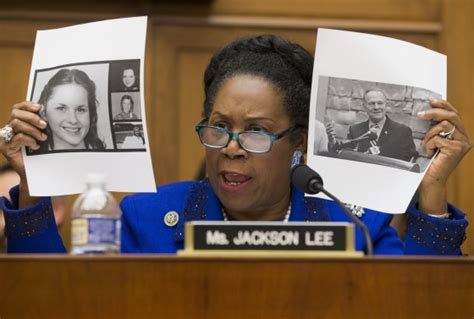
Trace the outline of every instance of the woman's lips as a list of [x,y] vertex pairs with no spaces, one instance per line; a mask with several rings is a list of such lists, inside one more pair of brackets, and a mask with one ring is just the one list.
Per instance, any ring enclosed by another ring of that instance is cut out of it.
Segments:
[[74,135],[79,135],[81,131],[81,128],[73,127],[63,127],[64,130],[68,133]]
[[231,172],[222,172],[220,173],[221,179],[221,187],[224,191],[231,192],[236,192],[243,191],[251,180],[252,178],[249,176],[243,174]]

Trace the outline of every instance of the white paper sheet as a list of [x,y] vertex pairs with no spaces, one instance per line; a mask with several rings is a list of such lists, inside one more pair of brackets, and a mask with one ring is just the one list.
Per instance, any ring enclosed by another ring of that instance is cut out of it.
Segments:
[[[42,151],[36,152],[27,149],[23,150],[26,171],[30,194],[34,196],[59,195],[79,193],[85,189],[85,178],[88,173],[105,173],[108,190],[122,192],[154,192],[155,188],[146,123],[144,96],[144,59],[147,22],[147,17],[117,19],[84,24],[58,29],[37,32],[28,88],[27,100],[38,102],[43,93],[43,109],[41,114],[48,122],[48,140],[54,144],[44,144]],[[95,86],[95,100],[93,86]]]
[[[416,119],[416,112],[429,108],[428,98],[446,98],[446,81],[447,75],[446,56],[411,43],[385,37],[353,32],[319,29],[317,39],[311,98],[308,151],[308,165],[320,173],[328,190],[345,202],[376,210],[394,214],[404,213],[419,184],[423,177],[430,160],[418,156],[417,161],[421,162],[419,173],[366,162],[319,155],[315,147],[320,139],[322,126],[316,120],[326,125],[331,121],[339,130],[339,139],[349,145],[357,145],[351,150],[357,153],[361,144],[351,143],[346,135],[351,126],[369,120],[363,105],[365,90],[376,86],[385,92],[389,105],[387,117],[412,129],[415,142],[421,140],[431,124]],[[418,151],[423,148],[417,144]],[[325,199],[324,195],[317,195]]]

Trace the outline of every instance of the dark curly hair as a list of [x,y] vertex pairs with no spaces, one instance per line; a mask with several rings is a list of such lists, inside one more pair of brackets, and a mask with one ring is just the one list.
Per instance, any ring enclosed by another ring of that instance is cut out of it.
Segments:
[[260,35],[256,36],[239,38],[228,44],[214,54],[207,67],[204,76],[204,87],[205,95],[203,117],[208,118],[212,112],[215,96],[225,80],[237,75],[253,75],[261,77],[267,80],[283,93],[285,107],[293,126],[301,128],[308,128],[308,123],[313,61],[312,55],[300,45],[290,42],[284,38],[272,35]]

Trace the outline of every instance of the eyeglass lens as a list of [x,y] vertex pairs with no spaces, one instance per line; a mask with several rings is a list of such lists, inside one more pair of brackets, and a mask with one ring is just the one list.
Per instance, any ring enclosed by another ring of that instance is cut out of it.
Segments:
[[215,147],[222,147],[226,146],[227,143],[229,138],[228,134],[224,131],[216,128],[208,127],[203,127],[200,131],[200,135],[203,142],[207,145]]
[[[248,151],[261,152],[265,152],[269,150],[271,145],[271,137],[267,135],[260,132],[242,132],[239,137],[239,143],[244,149]],[[217,128],[209,127],[203,127],[200,131],[200,136],[203,143],[207,146],[211,147],[220,148],[224,147],[228,144],[230,136],[225,130]]]
[[261,133],[255,132],[245,132],[247,133],[242,133],[240,136],[240,142],[246,150],[262,152],[264,151],[268,151],[271,145],[271,140],[270,136]]

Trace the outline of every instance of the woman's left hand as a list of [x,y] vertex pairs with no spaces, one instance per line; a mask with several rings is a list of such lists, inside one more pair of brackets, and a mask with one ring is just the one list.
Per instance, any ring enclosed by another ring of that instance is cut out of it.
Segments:
[[[430,100],[432,109],[420,112],[416,115],[421,119],[437,122],[426,134],[423,144],[429,157],[433,156],[438,150],[439,152],[426,173],[422,181],[419,189],[420,195],[419,209],[429,214],[442,214],[447,212],[446,188],[446,184],[449,177],[458,164],[470,149],[472,145],[458,112],[449,102],[442,100]],[[453,132],[446,136],[446,133],[453,131]]]

